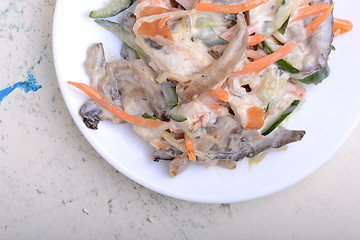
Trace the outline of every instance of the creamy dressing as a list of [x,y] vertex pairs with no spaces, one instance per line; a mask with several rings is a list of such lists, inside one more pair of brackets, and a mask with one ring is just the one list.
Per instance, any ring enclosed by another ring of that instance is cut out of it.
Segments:
[[199,99],[181,105],[182,109],[187,119],[184,123],[185,127],[192,133],[196,132],[200,127],[206,127],[210,123],[214,123],[219,116],[223,116],[228,114],[228,110],[226,107],[222,107],[218,105],[210,100],[204,99]]
[[269,0],[267,3],[263,4],[256,8],[249,11],[250,21],[250,26],[254,29],[257,34],[264,33],[269,26],[267,25],[271,22],[273,22],[275,15],[283,1],[284,0]]
[[[321,67],[327,58],[326,52],[321,45],[324,41],[332,43],[326,36],[332,36],[332,30],[328,24],[310,38],[306,36],[306,20],[290,21],[283,35],[277,31],[303,0],[271,0],[250,11],[247,15],[250,22],[249,27],[243,14],[238,14],[236,20],[232,14],[175,9],[170,1],[159,1],[143,0],[134,11],[137,18],[131,33],[135,35],[135,42],[142,51],[149,55],[149,59],[125,60],[106,63],[101,45],[90,49],[86,63],[86,68],[91,80],[92,87],[97,90],[108,100],[135,118],[139,123],[160,124],[160,127],[150,129],[134,125],[134,131],[141,136],[157,149],[153,154],[153,160],[172,160],[170,167],[170,175],[174,176],[186,169],[190,160],[195,160],[207,166],[218,165],[228,168],[235,168],[234,161],[238,161],[246,157],[252,158],[249,163],[263,160],[260,153],[272,148],[279,148],[289,143],[301,140],[305,132],[285,129],[280,126],[268,135],[264,131],[274,124],[289,106],[296,100],[304,100],[307,92],[297,80]],[[247,64],[278,50],[289,40],[297,41],[296,47],[280,62],[278,61],[259,69],[248,67],[252,72],[239,76],[239,72]],[[248,36],[254,33],[267,35],[265,47],[260,44],[248,47]],[[180,0],[185,9],[190,9],[195,2]],[[102,117],[116,118],[100,107]],[[97,112],[96,105],[88,106],[87,112]],[[229,35],[226,42],[220,35],[226,31]],[[156,7],[148,12],[143,12],[148,7]],[[164,90],[162,83],[166,84],[168,92]],[[157,123],[144,118],[154,118]],[[188,138],[192,139],[195,149],[191,148],[192,143]],[[151,27],[141,29],[142,24]],[[294,74],[293,67],[300,73]],[[292,66],[284,65],[284,60]],[[152,11],[158,13],[148,14]]]

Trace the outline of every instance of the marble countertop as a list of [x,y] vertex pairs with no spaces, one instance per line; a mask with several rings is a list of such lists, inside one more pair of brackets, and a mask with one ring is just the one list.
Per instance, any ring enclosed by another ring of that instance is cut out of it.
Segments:
[[[133,182],[112,167],[94,151],[75,125],[66,107],[58,86],[52,56],[52,23],[55,1],[47,0],[1,0],[0,5],[0,90],[7,90],[0,92],[0,239],[221,239],[360,239],[360,211],[360,124],[354,131],[342,148],[320,169],[309,177],[287,189],[264,198],[246,202],[229,204],[202,204],[183,201],[164,196],[147,189]],[[26,84],[14,85],[25,81],[30,84]]]

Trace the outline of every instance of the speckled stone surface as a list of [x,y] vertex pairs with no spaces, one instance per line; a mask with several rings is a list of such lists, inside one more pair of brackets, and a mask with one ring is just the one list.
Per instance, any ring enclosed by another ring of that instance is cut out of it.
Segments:
[[360,125],[341,149],[326,165],[306,179],[283,191],[264,198],[243,203],[227,204],[199,204],[173,199],[148,190],[130,180],[114,169],[93,150],[74,124],[59,90],[52,59],[51,32],[55,1],[45,0],[1,0],[0,8],[0,91],[18,82],[25,81],[29,74],[33,74],[42,88],[35,92],[26,93],[20,89],[16,89],[0,103],[0,239],[264,239],[360,239],[360,160]]

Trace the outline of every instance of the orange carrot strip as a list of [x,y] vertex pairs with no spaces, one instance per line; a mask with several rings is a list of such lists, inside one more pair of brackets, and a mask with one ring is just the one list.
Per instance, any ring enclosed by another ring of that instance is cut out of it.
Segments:
[[191,139],[185,132],[184,135],[185,146],[189,160],[194,161],[196,161],[196,156],[194,143],[193,139]]
[[343,34],[352,30],[353,26],[353,24],[348,20],[336,18],[334,18],[333,32],[335,33],[336,32],[339,30],[340,30],[340,34]]
[[221,88],[217,88],[216,90],[212,89],[208,90],[208,93],[213,96],[225,102],[227,102],[229,99],[229,93],[225,90]]
[[286,43],[280,49],[275,52],[268,55],[245,65],[243,67],[239,72],[233,73],[232,72],[231,76],[237,76],[250,73],[253,72],[258,72],[264,69],[269,66],[273,63],[283,58],[288,54],[294,49],[296,45],[295,41],[291,40]]
[[[252,35],[254,36],[249,36],[249,42],[248,46],[253,46],[265,40],[266,35]],[[220,37],[228,41],[230,41],[231,37],[234,33],[236,29],[236,25],[235,25],[230,28],[226,30],[220,34]]]
[[[231,40],[231,36],[232,36],[236,29],[236,25],[235,25],[231,27],[220,34],[220,37],[227,41],[230,41]],[[221,48],[225,46],[223,45],[218,45],[213,47],[213,51],[220,51]]]
[[163,36],[165,38],[174,41],[173,36],[171,31],[172,30],[167,27],[160,28],[159,26],[162,19],[159,19],[152,22],[143,22],[140,27],[139,26],[138,32],[140,35],[151,36],[153,37],[157,35]]
[[267,35],[262,34],[261,35],[257,35],[249,36],[248,46],[253,46],[258,44],[265,40],[266,36]]
[[151,4],[154,5],[161,6],[167,8],[167,5],[165,1],[161,0],[151,0]]
[[314,0],[306,0],[300,4],[299,7],[303,7],[307,5]]
[[164,144],[162,140],[158,139],[154,139],[150,141],[150,144],[159,149],[164,149],[168,146],[165,144]]
[[196,11],[209,11],[214,12],[229,13],[236,14],[234,13],[244,12],[255,8],[269,1],[270,0],[249,0],[247,1],[239,4],[231,5],[223,5],[212,3],[197,3],[195,7]]
[[155,15],[163,13],[171,12],[171,10],[166,8],[153,6],[147,6],[149,7],[145,7],[140,13],[140,17],[144,17],[148,16]]
[[330,8],[329,8],[319,16],[316,18],[306,27],[307,37],[309,37],[318,29],[321,24],[322,23],[328,18],[332,11],[334,7],[334,3],[333,3]]
[[265,118],[264,110],[258,107],[255,106],[248,109],[247,110],[248,122],[246,127],[245,127],[246,129],[257,130],[261,128],[263,126],[264,122],[264,116]]
[[255,60],[259,59],[265,56],[260,53],[260,52],[249,49],[247,49],[246,52],[247,57],[251,58]]
[[255,26],[256,25],[248,25],[248,34],[250,35],[256,32],[257,30]]
[[220,37],[228,41],[232,38],[231,37],[235,31],[236,29],[236,25],[235,25],[231,27],[220,34]]
[[293,16],[292,15],[291,21],[295,21],[301,19],[314,15],[316,15],[322,13],[330,7],[331,6],[327,3],[320,3],[322,4],[318,4],[301,8],[297,10]]
[[96,102],[103,107],[108,111],[114,115],[128,122],[141,127],[148,128],[158,128],[163,125],[167,123],[167,122],[156,120],[146,119],[128,114],[128,113],[118,108],[106,99],[99,93],[89,86],[83,83],[72,82],[70,81],[67,83],[74,86],[88,95]]
[[216,103],[209,101],[203,101],[204,105],[210,109],[215,115],[220,115],[226,112],[227,110],[227,108],[222,106],[217,103]]
[[160,20],[158,24],[158,27],[161,29],[165,28],[168,20],[171,19],[171,16],[166,16],[168,17],[165,17],[161,19]]

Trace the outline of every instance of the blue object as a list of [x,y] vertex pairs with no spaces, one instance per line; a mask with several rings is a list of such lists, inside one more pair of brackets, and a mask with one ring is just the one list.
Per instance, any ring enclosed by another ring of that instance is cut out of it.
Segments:
[[26,81],[22,82],[18,82],[11,86],[2,90],[0,90],[0,104],[5,97],[6,97],[17,88],[19,88],[21,89],[26,93],[30,91],[32,91],[34,92],[38,90],[43,87],[41,85],[37,85],[37,81],[33,74],[29,73],[28,74],[27,78],[26,76]]

